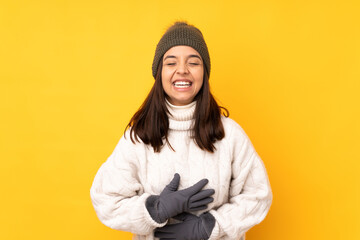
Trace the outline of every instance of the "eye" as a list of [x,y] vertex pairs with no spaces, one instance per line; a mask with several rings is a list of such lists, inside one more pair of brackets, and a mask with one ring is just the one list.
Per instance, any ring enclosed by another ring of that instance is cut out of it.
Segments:
[[172,66],[176,64],[177,63],[167,63],[164,65],[167,65]]
[[199,63],[190,63],[190,65],[199,65]]

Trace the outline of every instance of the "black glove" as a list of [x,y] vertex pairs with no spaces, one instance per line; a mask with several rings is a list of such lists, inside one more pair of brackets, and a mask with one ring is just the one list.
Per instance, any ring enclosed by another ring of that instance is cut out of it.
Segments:
[[178,220],[182,221],[181,223],[169,224],[161,228],[157,228],[155,231],[154,236],[163,240],[200,240],[209,238],[213,229],[215,225],[215,219],[209,212],[201,214],[199,217],[189,213],[182,213],[177,216],[173,217]]
[[174,177],[170,183],[163,190],[160,195],[151,195],[146,201],[146,207],[149,213],[154,220],[159,223],[163,223],[168,219],[181,213],[186,212],[202,210],[207,208],[207,204],[213,201],[213,197],[209,197],[214,194],[215,191],[212,189],[200,190],[208,183],[208,179],[203,179],[194,185],[188,188],[181,190],[177,191],[179,185],[180,179],[180,175],[176,173]]

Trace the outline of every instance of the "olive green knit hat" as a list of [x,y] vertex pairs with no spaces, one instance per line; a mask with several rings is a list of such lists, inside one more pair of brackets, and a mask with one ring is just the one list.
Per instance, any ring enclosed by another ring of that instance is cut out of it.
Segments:
[[178,21],[171,25],[167,30],[162,37],[157,45],[153,61],[152,68],[153,77],[156,78],[156,73],[160,63],[160,60],[165,53],[172,47],[179,45],[184,45],[189,46],[195,49],[201,56],[203,60],[205,66],[205,70],[210,77],[210,70],[211,66],[210,62],[210,58],[207,46],[200,30],[194,26],[189,24],[184,21]]

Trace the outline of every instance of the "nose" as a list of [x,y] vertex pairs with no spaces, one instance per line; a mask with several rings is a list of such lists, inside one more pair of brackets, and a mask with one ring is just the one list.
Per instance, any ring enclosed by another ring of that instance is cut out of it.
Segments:
[[186,62],[182,63],[179,63],[178,65],[177,72],[180,74],[185,74],[189,72],[188,69]]

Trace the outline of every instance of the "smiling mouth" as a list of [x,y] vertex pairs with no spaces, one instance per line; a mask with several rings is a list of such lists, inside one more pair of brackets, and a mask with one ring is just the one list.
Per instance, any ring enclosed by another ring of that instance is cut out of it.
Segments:
[[192,82],[184,81],[177,81],[173,83],[173,87],[174,86],[178,88],[186,88],[191,86],[192,84]]

